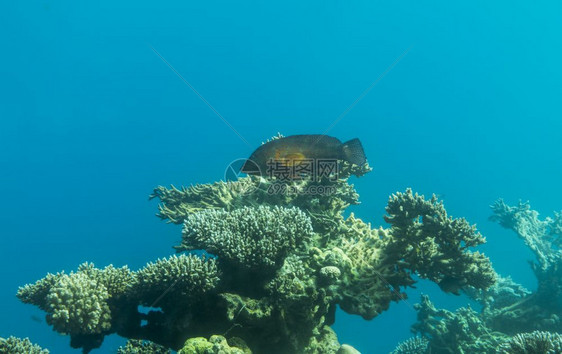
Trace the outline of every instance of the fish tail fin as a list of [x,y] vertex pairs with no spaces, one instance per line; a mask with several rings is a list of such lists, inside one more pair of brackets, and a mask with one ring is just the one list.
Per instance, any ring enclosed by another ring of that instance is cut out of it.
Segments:
[[343,156],[345,160],[353,164],[358,165],[362,165],[366,162],[366,158],[364,150],[359,138],[355,138],[348,141],[343,144]]

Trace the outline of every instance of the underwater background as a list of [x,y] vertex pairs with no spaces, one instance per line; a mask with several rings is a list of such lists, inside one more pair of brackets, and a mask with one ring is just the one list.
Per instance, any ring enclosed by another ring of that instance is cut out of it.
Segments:
[[[373,226],[387,226],[382,218],[389,194],[409,188],[424,195],[438,194],[453,217],[466,217],[488,240],[480,249],[489,256],[496,271],[533,290],[537,282],[527,262],[534,255],[515,234],[488,220],[491,204],[500,197],[510,204],[528,200],[544,217],[562,209],[562,68],[562,3],[554,1],[535,3],[521,1],[421,2],[340,1],[290,2],[173,1],[160,3],[123,1],[75,2],[4,2],[0,17],[0,153],[1,303],[0,337],[26,337],[54,353],[74,353],[68,338],[53,331],[45,322],[42,310],[21,303],[15,296],[18,287],[42,277],[48,272],[69,271],[88,260],[100,268],[110,264],[138,269],[148,262],[175,253],[171,246],[180,240],[180,226],[167,225],[156,217],[157,203],[146,199],[156,185],[186,185],[221,180],[230,161],[249,156],[259,144],[279,132],[285,135],[323,133],[339,118],[328,134],[344,140],[360,137],[373,172],[352,180],[363,204],[349,209]],[[452,310],[471,302],[467,297],[442,293],[436,284],[421,280],[405,302],[392,303],[389,310],[370,321],[338,311],[334,328],[341,343],[349,343],[365,354],[390,352],[398,342],[407,339],[416,316],[413,306],[424,292],[439,307]],[[241,135],[242,139],[180,79],[155,50]],[[113,334],[96,353],[113,352],[126,341]]]

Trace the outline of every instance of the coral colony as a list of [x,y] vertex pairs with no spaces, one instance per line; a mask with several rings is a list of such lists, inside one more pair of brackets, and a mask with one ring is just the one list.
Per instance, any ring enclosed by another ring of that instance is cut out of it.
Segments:
[[[19,289],[16,295],[22,302],[35,305],[46,312],[46,321],[57,332],[70,336],[70,345],[86,353],[101,346],[105,336],[115,333],[130,340],[119,353],[223,353],[358,353],[352,346],[340,344],[331,326],[335,321],[336,307],[369,320],[388,310],[391,303],[406,299],[405,291],[415,283],[414,275],[437,283],[443,291],[456,294],[464,292],[483,305],[478,313],[469,307],[452,312],[436,309],[426,295],[417,306],[418,320],[411,328],[418,336],[398,345],[394,353],[534,353],[560,353],[562,349],[561,327],[562,297],[561,215],[541,221],[526,203],[512,208],[499,200],[493,207],[493,220],[516,232],[536,254],[538,262],[531,264],[539,282],[538,290],[531,292],[507,278],[497,275],[487,257],[472,248],[486,242],[481,234],[463,218],[452,218],[434,195],[430,200],[407,189],[389,197],[385,218],[389,228],[375,228],[353,215],[343,217],[346,207],[359,203],[357,191],[347,180],[353,175],[361,176],[371,170],[366,163],[359,166],[342,161],[337,177],[284,179],[250,176],[234,181],[175,188],[157,187],[151,197],[160,200],[158,217],[183,227],[181,241],[175,246],[177,254],[148,264],[139,270],[109,266],[100,269],[89,263],[80,264],[75,272],[53,274]],[[0,341],[0,351],[4,353],[49,353],[28,340],[11,337]],[[319,188],[330,193],[305,193]]]

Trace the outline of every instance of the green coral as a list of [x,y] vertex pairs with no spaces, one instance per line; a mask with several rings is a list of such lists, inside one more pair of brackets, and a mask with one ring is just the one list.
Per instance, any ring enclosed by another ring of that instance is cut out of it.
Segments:
[[447,292],[458,293],[464,286],[473,286],[479,288],[485,288],[491,286],[495,281],[496,276],[489,259],[479,252],[471,252],[469,248],[483,244],[486,240],[478,231],[463,218],[454,219],[448,215],[442,203],[434,195],[429,201],[409,189],[404,193],[397,193],[391,196],[386,209],[387,213],[385,220],[392,225],[391,230],[392,240],[387,249],[388,254],[399,257],[394,262],[401,269],[408,269],[417,273],[420,277],[432,280],[440,285],[441,289]]
[[59,332],[79,335],[84,334],[100,334],[107,331],[111,328],[111,313],[109,299],[118,297],[124,294],[132,278],[131,272],[126,267],[116,268],[109,266],[102,270],[94,268],[93,264],[85,263],[80,265],[77,272],[68,274],[61,273],[48,275],[34,284],[21,287],[16,295],[25,303],[32,303],[47,312],[47,322],[52,325],[55,330]]
[[554,333],[562,330],[562,252],[560,248],[560,213],[555,213],[553,218],[540,219],[538,212],[531,209],[529,203],[520,203],[515,206],[510,206],[500,199],[492,207],[494,214],[490,219],[505,227],[511,229],[523,240],[536,256],[536,262],[530,262],[538,281],[538,290],[531,292],[508,277],[496,276],[497,282],[488,288],[476,288],[464,285],[463,289],[468,296],[482,305],[481,312],[477,313],[468,307],[463,307],[454,312],[436,309],[426,296],[422,297],[422,303],[417,305],[418,321],[412,326],[412,330],[423,335],[429,342],[429,352],[451,353],[464,352],[495,353],[562,353],[562,342],[560,334]]
[[116,268],[112,265],[108,265],[103,269],[98,269],[91,263],[84,263],[78,266],[78,272],[81,273],[86,274],[88,278],[105,287],[112,298],[117,298],[123,296],[128,290],[128,288],[134,277],[133,272],[126,266],[120,268]]
[[[511,337],[506,333],[494,330],[487,325],[486,313],[478,314],[469,307],[460,308],[455,313],[441,309],[436,309],[427,296],[422,296],[422,302],[415,305],[418,312],[418,321],[412,327],[413,331],[423,336],[419,341],[413,339],[400,344],[393,353],[488,353],[516,354],[535,353],[562,353],[562,336],[557,333],[538,331],[530,333],[519,333]],[[513,287],[509,279],[504,279],[502,288]],[[421,346],[425,341],[425,349]],[[416,348],[419,343],[421,348]]]
[[201,337],[191,338],[186,341],[184,347],[177,354],[251,354],[252,352],[240,338],[235,337],[228,340],[224,337],[219,335],[213,335],[208,339]]
[[171,354],[170,350],[160,345],[150,342],[141,340],[131,339],[127,341],[126,345],[118,348],[117,354]]
[[63,272],[55,274],[48,273],[44,278],[39,280],[33,284],[28,284],[18,289],[17,296],[22,302],[35,305],[44,311],[49,312],[52,305],[48,298],[54,288],[60,286],[59,282],[63,279],[68,283],[68,277],[77,274],[81,274],[79,277],[93,282],[106,290],[109,297],[115,299],[123,296],[126,292],[133,278],[133,273],[126,267],[116,268],[110,265],[102,269],[95,268],[93,264],[87,262],[79,265],[77,272],[67,275]]
[[49,307],[49,304],[46,300],[48,295],[50,291],[58,281],[64,274],[64,272],[59,272],[61,273],[53,274],[49,273],[43,278],[37,281],[33,284],[27,284],[19,288],[17,293],[17,297],[24,303],[28,304],[32,304],[39,307],[42,311],[48,311]]
[[332,242],[333,247],[326,250],[322,253],[320,264],[338,267],[341,273],[341,279],[338,293],[340,307],[346,312],[360,315],[366,319],[371,319],[389,308],[390,302],[404,300],[407,296],[401,292],[400,287],[406,287],[414,283],[408,272],[401,270],[397,271],[395,264],[388,262],[386,251],[390,238],[388,230],[380,229],[372,229],[370,225],[355,217],[352,213],[339,227],[340,237],[337,242]]
[[532,210],[529,203],[520,203],[515,206],[510,206],[500,199],[491,206],[494,214],[489,218],[506,228],[512,229],[536,255],[536,262],[529,262],[538,282],[537,290],[531,293],[526,294],[519,299],[505,306],[495,306],[486,314],[492,326],[507,333],[512,334],[535,331],[536,330],[558,332],[562,331],[562,251],[559,247],[562,237],[560,231],[561,220],[560,213],[555,213],[554,218],[547,217],[541,220],[538,212]]
[[110,329],[111,325],[111,312],[107,303],[110,295],[106,287],[87,276],[87,274],[80,272],[67,275],[63,275],[54,285],[50,290],[46,300],[48,304],[47,313],[48,311],[47,322],[58,332],[62,333],[85,334],[99,334]]
[[[100,345],[105,335],[116,333],[124,337],[147,340],[170,349],[193,353],[251,349],[255,353],[281,354],[288,353],[329,354],[354,352],[350,346],[340,345],[332,328],[338,304],[345,311],[371,319],[389,308],[392,301],[400,301],[406,298],[405,289],[414,284],[416,274],[439,283],[445,291],[457,292],[460,287],[486,288],[494,281],[495,275],[487,258],[468,249],[485,241],[464,219],[451,219],[436,199],[427,200],[409,191],[391,197],[387,210],[388,229],[376,228],[354,216],[344,217],[345,208],[358,203],[358,194],[348,180],[351,175],[361,176],[369,171],[368,165],[358,166],[342,163],[338,178],[305,179],[284,181],[257,177],[242,178],[235,182],[220,182],[181,188],[157,187],[151,197],[160,199],[159,217],[177,224],[183,223],[182,242],[176,249],[180,252],[199,252],[206,255],[183,254],[156,261],[137,271],[110,267],[100,270],[89,264],[81,265],[76,273],[49,275],[44,279],[20,289],[18,296],[22,301],[37,305],[62,323],[51,321],[56,330],[70,333],[72,346],[83,348],[85,352]],[[81,312],[65,317],[64,309],[73,308],[83,303],[96,308],[85,318]],[[144,350],[142,342],[130,342],[130,349]],[[50,302],[62,295],[72,293],[54,307]],[[149,307],[141,313],[139,306]]]
[[561,251],[558,249],[562,243],[562,217],[561,213],[556,213],[554,218],[547,217],[543,220],[539,220],[539,213],[531,208],[529,202],[524,203],[520,201],[517,206],[508,206],[502,199],[498,199],[491,207],[494,213],[490,218],[490,220],[497,222],[502,226],[515,231],[518,236],[524,240],[526,244],[535,254],[540,268],[545,269],[549,267],[552,263],[557,263],[560,256]]
[[[305,180],[292,180],[282,181],[265,179],[261,177],[250,176],[227,182],[222,181],[211,184],[199,184],[188,187],[177,188],[173,186],[166,188],[162,186],[155,188],[150,198],[156,198],[160,200],[158,217],[173,223],[180,224],[191,214],[205,210],[221,209],[229,211],[246,206],[279,206],[290,207],[295,206],[306,212],[311,219],[315,230],[320,233],[329,233],[330,226],[337,224],[341,218],[341,213],[350,205],[359,204],[359,196],[351,184],[347,184],[347,178],[352,174],[360,176],[371,171],[367,164],[359,166],[344,164],[339,173],[339,179]],[[310,190],[323,190],[325,193],[309,193]]]
[[507,336],[501,333],[491,331],[485,324],[482,318],[473,310],[469,307],[463,307],[459,309],[454,313],[443,309],[436,309],[429,299],[428,295],[422,295],[422,303],[414,305],[417,311],[417,321],[412,327],[412,331],[421,335],[429,340],[428,349],[430,353],[494,353],[499,344],[504,342]]
[[516,335],[505,343],[502,344],[498,350],[498,354],[524,354],[531,353],[554,354],[558,354],[562,353],[562,335],[555,333],[536,331],[529,333],[522,333]]
[[7,338],[0,338],[0,353],[7,354],[49,354],[49,350],[44,349],[37,345],[32,343],[28,338],[23,338],[23,339],[11,336]]
[[195,300],[200,298],[206,293],[216,288],[220,279],[220,274],[215,260],[193,255],[174,255],[166,259],[160,259],[153,263],[149,263],[136,273],[135,280],[131,287],[132,293],[138,298],[141,305],[152,307],[161,307],[165,309],[172,309],[179,306],[186,306]]
[[302,246],[313,237],[313,231],[310,219],[298,208],[292,208],[259,206],[259,207],[244,207],[232,211],[218,210],[208,210],[188,215],[184,223],[183,240],[178,249],[183,250],[203,249],[210,253],[217,255],[219,259],[245,269],[254,270],[268,271],[279,266],[289,251]]

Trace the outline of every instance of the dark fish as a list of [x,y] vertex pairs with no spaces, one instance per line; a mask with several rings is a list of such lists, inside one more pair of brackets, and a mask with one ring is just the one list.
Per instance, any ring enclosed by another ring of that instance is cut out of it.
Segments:
[[442,291],[456,295],[460,295],[460,291],[461,291],[463,287],[467,285],[467,283],[466,279],[455,277],[449,276],[445,276],[438,284]]
[[39,323],[41,323],[44,321],[41,318],[36,315],[31,315],[31,317],[30,317],[32,321]]
[[274,139],[262,145],[255,150],[243,166],[240,172],[255,175],[263,173],[273,164],[289,166],[307,159],[320,160],[346,161],[356,165],[363,165],[366,161],[366,157],[360,140],[356,138],[343,143],[339,139],[325,135],[293,135]]

